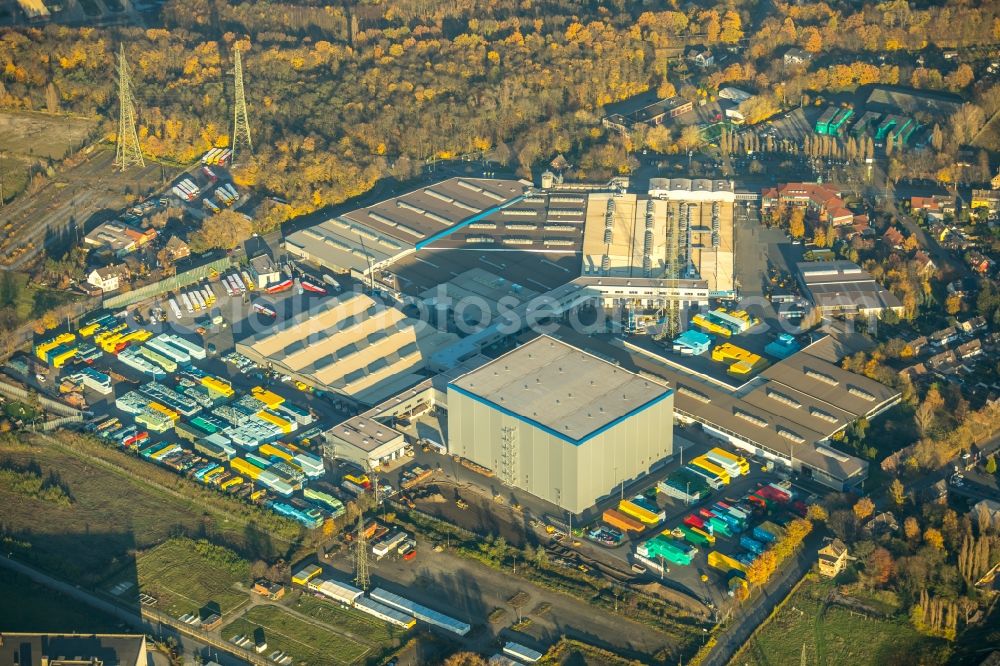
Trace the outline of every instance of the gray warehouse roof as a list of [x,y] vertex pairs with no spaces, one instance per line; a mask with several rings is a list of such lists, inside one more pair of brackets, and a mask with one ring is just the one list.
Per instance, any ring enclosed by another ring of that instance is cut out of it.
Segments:
[[558,340],[543,335],[452,382],[449,387],[577,445],[614,424],[673,393],[667,386],[640,376]]

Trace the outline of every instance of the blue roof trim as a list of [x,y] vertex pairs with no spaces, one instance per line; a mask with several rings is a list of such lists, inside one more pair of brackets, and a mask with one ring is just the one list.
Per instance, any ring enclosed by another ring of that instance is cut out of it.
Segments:
[[665,388],[663,393],[642,404],[623,415],[592,431],[579,439],[575,439],[564,434],[531,418],[518,414],[494,402],[475,394],[450,382],[447,387],[475,401],[488,406],[506,415],[528,424],[575,446],[579,446],[619,424],[628,418],[653,406],[674,394],[673,389]]
[[438,232],[420,241],[415,244],[415,250],[421,250],[429,244],[447,236],[458,230],[483,219],[493,213],[497,211],[519,202],[524,199],[527,195],[520,195],[499,205],[490,208],[468,218],[460,222],[453,226]]

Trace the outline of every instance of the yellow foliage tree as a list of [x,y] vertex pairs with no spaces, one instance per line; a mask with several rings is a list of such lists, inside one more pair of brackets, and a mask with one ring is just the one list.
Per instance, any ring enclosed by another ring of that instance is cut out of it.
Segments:
[[852,510],[856,518],[860,521],[864,520],[869,517],[874,513],[875,506],[873,501],[867,497],[861,497],[854,505]]

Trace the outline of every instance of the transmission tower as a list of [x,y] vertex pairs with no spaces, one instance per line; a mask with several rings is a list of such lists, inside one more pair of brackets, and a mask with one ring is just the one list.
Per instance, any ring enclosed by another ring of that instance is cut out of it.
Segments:
[[125,58],[124,44],[121,44],[118,59],[118,90],[120,107],[115,165],[121,172],[134,165],[145,166],[137,133],[135,105],[128,68]]
[[241,53],[238,45],[234,45],[234,71],[235,89],[234,118],[232,144],[232,160],[235,161],[238,150],[244,145],[248,151],[252,154],[252,142],[244,89]]
[[503,483],[507,485],[514,485],[517,480],[517,456],[518,450],[516,445],[517,433],[514,427],[506,426],[501,429],[501,453],[500,478]]
[[370,581],[367,538],[364,531],[364,520],[363,513],[359,513],[356,541],[355,558],[355,581],[358,587],[364,591],[370,586]]

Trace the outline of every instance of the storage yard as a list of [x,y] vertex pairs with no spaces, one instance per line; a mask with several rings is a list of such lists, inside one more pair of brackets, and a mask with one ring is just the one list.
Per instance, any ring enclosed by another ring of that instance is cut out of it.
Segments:
[[[256,369],[256,364],[232,351],[221,358],[209,353],[205,341],[172,331],[168,323],[206,312],[206,325],[218,328],[226,323],[216,303],[222,299],[233,301],[258,290],[256,279],[245,271],[233,270],[167,296],[164,308],[153,308],[149,317],[108,313],[84,319],[76,331],[57,334],[34,345],[34,358],[62,374],[60,391],[96,412],[88,427],[97,437],[221,492],[250,500],[313,529],[344,512],[339,500],[313,501],[301,493],[325,473],[318,436],[326,426],[313,407],[318,397]],[[323,412],[328,418],[336,413],[331,404]],[[321,288],[310,295],[320,299],[327,291]]]

